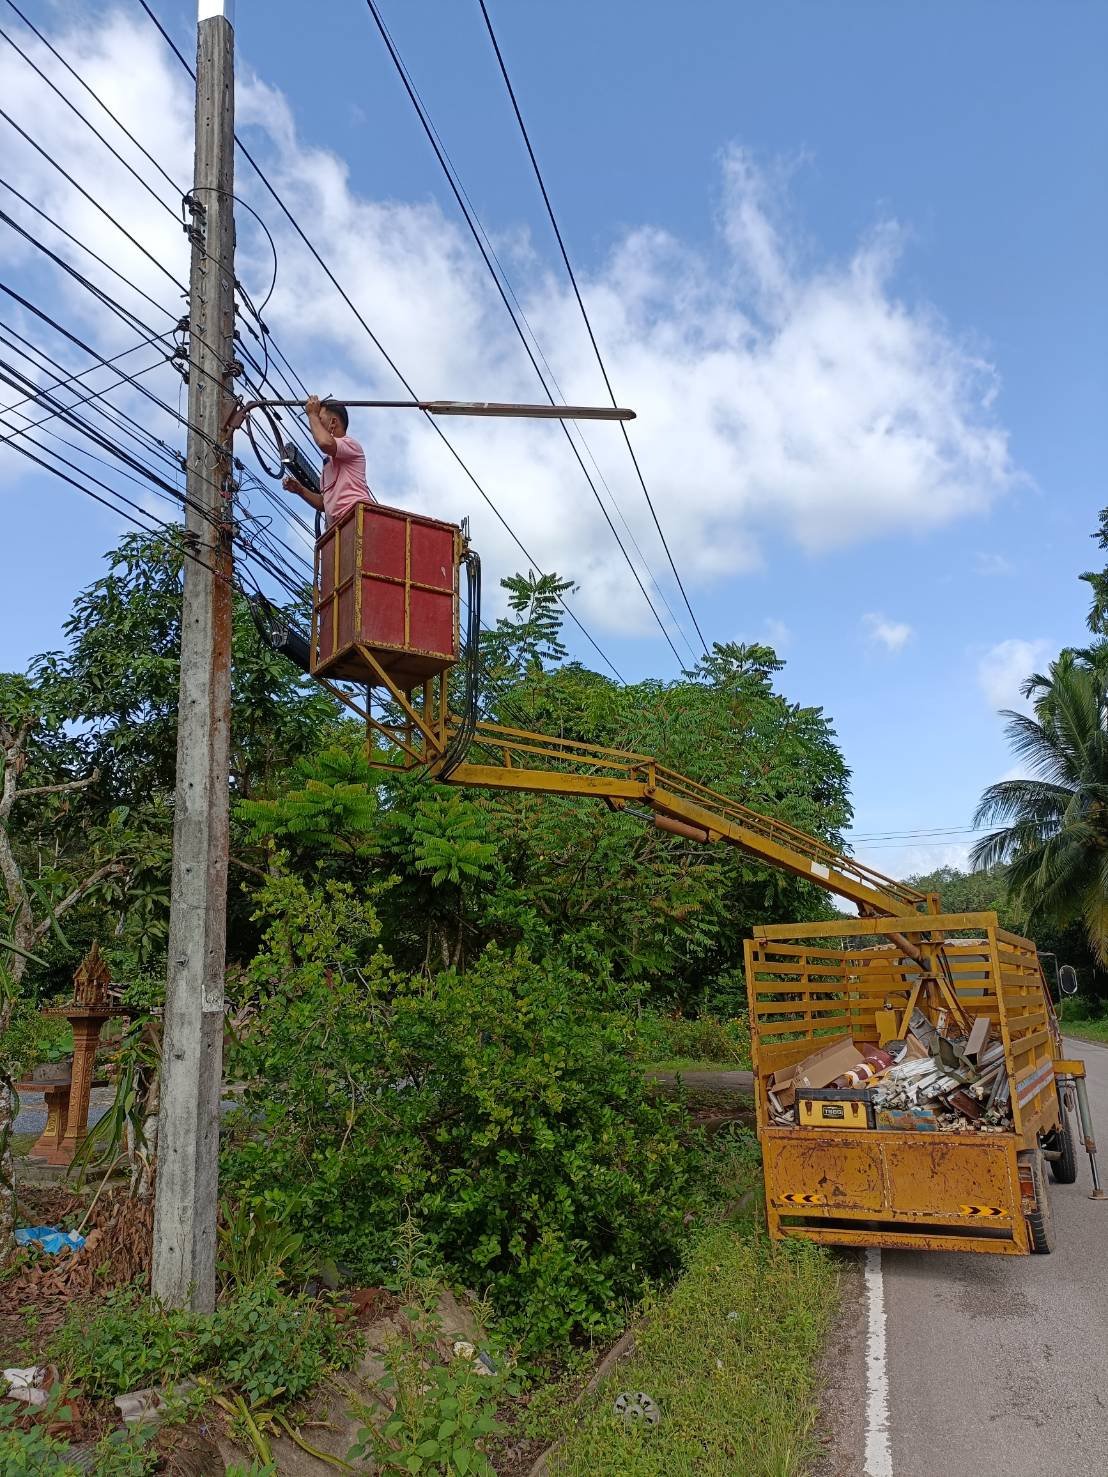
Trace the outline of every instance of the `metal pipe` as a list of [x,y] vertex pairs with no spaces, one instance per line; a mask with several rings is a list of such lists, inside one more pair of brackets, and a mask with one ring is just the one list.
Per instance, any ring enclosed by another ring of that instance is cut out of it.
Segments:
[[1090,1198],[1101,1200],[1108,1198],[1100,1185],[1097,1164],[1097,1151],[1093,1129],[1086,1084],[1084,1076],[1078,1076],[1073,1079],[1077,1094],[1078,1114],[1086,1151],[1089,1155],[1090,1169],[1093,1185]]
[[[458,401],[446,400],[397,400],[343,399],[340,403],[349,408],[415,409],[435,415],[457,415],[538,419],[628,421],[636,418],[636,412],[626,408]],[[304,399],[259,399],[243,403],[236,412],[243,416],[253,410],[263,408],[303,408]]]
[[885,936],[900,950],[915,961],[922,962],[923,958],[923,950],[918,946],[912,943],[903,935],[898,933],[888,932]]
[[671,834],[678,835],[693,840],[704,843],[709,840],[709,833],[704,829],[662,814],[655,814],[653,818],[656,827]]

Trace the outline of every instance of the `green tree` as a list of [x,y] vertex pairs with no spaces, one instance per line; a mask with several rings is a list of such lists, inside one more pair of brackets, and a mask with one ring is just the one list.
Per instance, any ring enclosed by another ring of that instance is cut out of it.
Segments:
[[[1108,636],[1108,566],[1098,572],[1087,572],[1079,577],[1091,587],[1093,598],[1088,617],[1088,626],[1091,631],[1100,636]],[[1093,536],[1101,550],[1108,550],[1108,507],[1100,511],[1097,531]]]
[[912,875],[905,879],[910,885],[925,893],[936,893],[939,897],[942,911],[949,913],[991,911],[996,912],[1002,926],[1017,933],[1025,929],[1028,921],[1025,914],[1013,904],[1009,894],[1008,872],[1004,865],[981,871],[966,871],[947,866],[929,873]]
[[[73,808],[73,822],[85,827],[104,826],[109,818],[148,838],[126,888],[109,889],[105,898],[116,910],[116,953],[142,971],[161,972],[167,935],[177,736],[182,562],[179,541],[173,535],[127,534],[106,557],[107,573],[77,595],[64,629],[66,644],[33,660],[28,679],[50,726],[66,735],[73,763],[101,780]],[[333,699],[269,646],[259,633],[248,600],[236,594],[234,605],[230,781],[236,798],[265,794],[284,785],[296,760],[319,750],[349,727]],[[232,887],[229,927],[229,956],[246,958],[257,941],[249,922],[250,901]],[[282,613],[303,621],[305,601],[293,601]],[[241,863],[239,834],[232,834],[232,863]],[[78,949],[86,941],[78,927],[74,941]]]
[[1040,917],[1061,928],[1080,920],[1097,960],[1108,964],[1108,697],[1102,659],[1067,650],[1052,664],[1047,674],[1034,674],[1025,685],[1025,694],[1033,699],[1034,715],[1007,712],[1007,732],[1012,750],[1030,771],[1030,778],[1001,781],[984,791],[974,824],[1003,824],[976,844],[971,855],[975,867],[991,868],[1007,861],[1009,896],[1033,920]]
[[44,720],[35,690],[22,678],[5,675],[0,678],[0,884],[6,906],[0,946],[0,1260],[9,1249],[13,1225],[15,1185],[11,1144],[13,1081],[19,1071],[35,1064],[16,1057],[13,1042],[34,1039],[12,1031],[13,1018],[24,1001],[24,978],[29,964],[43,964],[39,955],[57,937],[66,946],[61,924],[80,906],[126,877],[139,854],[139,839],[112,813],[96,827],[73,823],[74,803],[99,785],[99,771],[81,772],[80,753],[62,728]]

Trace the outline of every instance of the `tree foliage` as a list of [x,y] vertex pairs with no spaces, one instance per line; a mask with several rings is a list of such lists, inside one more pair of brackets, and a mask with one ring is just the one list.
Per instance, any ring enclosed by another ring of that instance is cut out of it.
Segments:
[[1061,927],[1080,920],[1099,963],[1108,965],[1108,691],[1103,660],[1067,650],[1052,664],[1048,673],[1029,678],[1024,691],[1034,699],[1034,714],[1007,712],[1007,733],[1013,751],[1030,772],[1029,777],[1001,781],[985,790],[975,817],[975,824],[1002,824],[975,844],[972,855],[975,866],[990,867],[1007,861],[1009,894],[1030,917],[1041,917]]
[[494,1297],[530,1349],[608,1328],[645,1277],[670,1267],[679,1241],[688,1168],[675,1137],[672,1111],[648,1102],[643,1075],[631,1059],[635,1001],[604,972],[581,973],[563,964],[489,946],[464,972],[406,975],[382,952],[375,902],[336,880],[313,889],[293,875],[271,876],[258,896],[264,944],[235,987],[240,1004],[254,1007],[229,1067],[244,1086],[239,1136],[225,1153],[225,1183],[281,1215],[362,1275],[378,1280],[389,1262],[398,1225],[409,1213],[466,1286],[494,1286]]

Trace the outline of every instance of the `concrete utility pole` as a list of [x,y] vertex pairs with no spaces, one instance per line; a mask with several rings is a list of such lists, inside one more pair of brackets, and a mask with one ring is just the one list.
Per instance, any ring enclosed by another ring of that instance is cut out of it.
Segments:
[[152,1292],[171,1305],[210,1311],[214,1305],[228,854],[228,792],[232,611],[230,514],[231,432],[223,432],[233,407],[230,372],[233,355],[234,303],[233,163],[234,155],[233,0],[199,0],[192,247],[190,282],[187,480],[187,543],[196,557],[185,560],[171,909],[158,1138]]

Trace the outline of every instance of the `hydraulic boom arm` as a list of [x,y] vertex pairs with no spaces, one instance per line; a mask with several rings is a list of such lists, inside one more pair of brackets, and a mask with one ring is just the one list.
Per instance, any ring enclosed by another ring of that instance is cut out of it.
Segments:
[[802,831],[766,817],[663,766],[648,756],[531,733],[484,721],[476,725],[467,756],[481,756],[489,762],[463,762],[449,769],[440,767],[439,777],[452,784],[531,792],[596,797],[612,808],[646,812],[660,828],[702,842],[726,842],[767,864],[792,873],[857,904],[865,916],[901,916],[914,911],[937,912],[937,901],[913,888],[881,874]]

